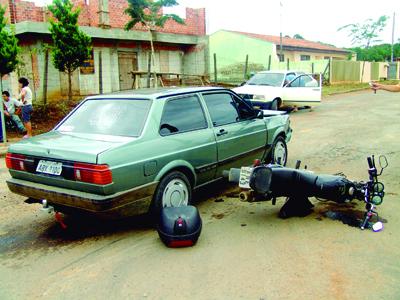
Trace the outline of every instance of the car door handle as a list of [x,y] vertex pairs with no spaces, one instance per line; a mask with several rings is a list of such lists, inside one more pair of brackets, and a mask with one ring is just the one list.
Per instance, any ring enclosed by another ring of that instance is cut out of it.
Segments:
[[227,130],[226,132],[225,129],[222,129],[216,134],[218,137],[221,136],[228,134]]

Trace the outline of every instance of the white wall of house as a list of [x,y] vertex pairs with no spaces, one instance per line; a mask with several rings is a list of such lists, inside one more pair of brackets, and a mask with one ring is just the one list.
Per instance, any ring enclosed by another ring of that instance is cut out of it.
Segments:
[[[320,53],[309,51],[290,51],[284,50],[283,53],[286,62],[288,58],[291,62],[297,62],[302,61],[301,57],[303,56],[301,55],[309,56],[311,61],[312,60],[335,59],[347,59],[347,55],[342,54],[330,53]],[[277,54],[279,54],[279,50],[277,50]]]

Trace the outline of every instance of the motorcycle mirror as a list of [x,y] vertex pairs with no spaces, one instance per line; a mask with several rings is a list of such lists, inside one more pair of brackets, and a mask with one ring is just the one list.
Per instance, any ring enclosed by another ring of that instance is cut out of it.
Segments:
[[385,155],[381,155],[380,157],[379,155],[379,164],[382,170],[381,171],[382,173],[383,169],[384,169],[388,166],[388,162],[386,157]]

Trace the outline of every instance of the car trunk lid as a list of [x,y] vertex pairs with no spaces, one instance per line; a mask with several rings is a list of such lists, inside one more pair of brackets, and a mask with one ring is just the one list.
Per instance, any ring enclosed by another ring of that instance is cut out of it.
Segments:
[[52,159],[91,163],[97,163],[97,158],[99,154],[123,143],[130,141],[135,138],[127,137],[120,137],[100,135],[63,133],[56,131],[51,131],[51,132],[18,142],[9,147],[9,152],[18,153],[36,157]]

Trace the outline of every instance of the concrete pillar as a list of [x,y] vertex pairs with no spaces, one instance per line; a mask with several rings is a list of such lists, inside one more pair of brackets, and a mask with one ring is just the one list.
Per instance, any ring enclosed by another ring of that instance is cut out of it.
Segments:
[[99,6],[98,4],[99,9],[98,13],[99,17],[99,26],[103,28],[110,28],[109,17],[109,5],[108,0],[98,0],[99,2]]

